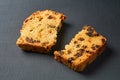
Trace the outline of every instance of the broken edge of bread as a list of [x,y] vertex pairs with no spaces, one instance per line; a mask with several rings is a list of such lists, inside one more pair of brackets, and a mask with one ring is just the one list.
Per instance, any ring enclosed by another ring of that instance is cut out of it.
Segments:
[[60,31],[62,24],[66,17],[64,14],[50,10],[44,10],[42,11],[37,11],[35,12],[27,18],[26,19],[23,23],[22,29],[20,31],[20,37],[17,39],[16,44],[22,49],[28,51],[32,51],[37,52],[46,53],[50,51],[53,45],[54,46],[56,44],[57,40],[56,37],[57,39],[57,33]]
[[74,38],[70,41],[70,43],[66,45],[64,50],[56,51],[54,53],[54,57],[55,55],[54,59],[66,65],[70,68],[78,72],[83,71],[87,65],[88,65],[94,61],[97,57],[98,56],[104,51],[106,46],[107,40],[105,37],[100,34],[96,32],[94,28],[88,25],[85,25],[81,31],[76,34]]

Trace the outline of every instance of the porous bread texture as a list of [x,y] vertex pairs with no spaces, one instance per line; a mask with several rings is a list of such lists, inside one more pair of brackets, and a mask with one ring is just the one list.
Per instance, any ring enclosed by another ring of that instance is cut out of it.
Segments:
[[56,51],[54,53],[54,57],[55,55],[54,59],[66,65],[70,68],[78,72],[83,71],[87,65],[93,62],[97,57],[99,55],[103,52],[106,46],[107,39],[103,36],[102,35],[97,33],[94,28],[88,25],[85,25],[81,31],[76,34],[74,38],[70,41],[70,43],[66,45],[64,50]]
[[50,10],[45,10],[41,11],[37,11],[35,12],[27,18],[26,19],[23,23],[22,29],[20,30],[20,34],[21,34],[16,43],[18,46],[24,50],[37,52],[46,53],[50,51],[52,47],[53,46],[55,45],[57,40],[56,37],[57,39],[57,34],[61,28],[62,24],[66,17],[61,13]]

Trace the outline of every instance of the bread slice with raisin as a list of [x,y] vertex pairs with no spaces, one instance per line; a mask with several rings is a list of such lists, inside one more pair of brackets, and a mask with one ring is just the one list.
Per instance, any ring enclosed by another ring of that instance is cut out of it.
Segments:
[[46,53],[50,51],[52,47],[53,46],[55,45],[57,40],[56,41],[57,35],[57,34],[61,28],[62,24],[65,19],[66,18],[64,14],[50,10],[42,10],[44,11],[39,11],[35,12],[27,18],[26,19],[23,23],[22,29],[20,30],[20,34],[21,34],[16,43],[18,46],[24,50],[31,51],[39,52],[44,53]]
[[78,72],[83,71],[87,65],[93,62],[97,57],[98,56],[103,52],[106,46],[106,42],[107,42],[106,38],[100,34],[96,32],[94,28],[88,25],[85,25],[81,31],[77,33],[73,39],[72,39],[68,45],[66,45],[64,50],[56,51],[54,53],[54,57],[55,55],[54,59],[60,62],[61,62],[69,67],[74,70]]

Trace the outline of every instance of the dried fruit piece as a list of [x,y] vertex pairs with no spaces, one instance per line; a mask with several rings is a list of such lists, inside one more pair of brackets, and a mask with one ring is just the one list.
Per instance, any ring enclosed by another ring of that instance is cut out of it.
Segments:
[[68,58],[68,63],[71,63],[74,59],[75,58],[72,57]]
[[84,38],[81,37],[77,40],[84,41]]
[[61,49],[59,52],[62,56],[64,53]]
[[26,37],[26,41],[30,43],[40,43],[40,41],[38,40],[33,40],[32,38]]
[[48,19],[52,19],[53,17],[54,16],[50,15],[49,14]]

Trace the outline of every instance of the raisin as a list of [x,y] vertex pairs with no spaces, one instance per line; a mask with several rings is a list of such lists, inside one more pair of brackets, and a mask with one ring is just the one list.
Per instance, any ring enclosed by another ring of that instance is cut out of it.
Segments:
[[85,50],[83,49],[79,49],[82,54]]
[[82,56],[82,53],[78,52],[80,53],[76,53],[74,56],[78,57]]
[[39,40],[35,40],[32,42],[39,43],[41,42]]
[[52,31],[51,30],[48,31],[51,35]]
[[102,43],[105,43],[105,39],[104,38],[100,40],[102,40]]
[[26,23],[30,20],[26,19],[25,22]]
[[30,43],[39,43],[41,41],[37,40],[33,40],[32,38],[26,37],[26,41]]
[[80,41],[84,41],[84,38],[80,37],[79,39]]
[[40,33],[44,30],[42,29],[40,29],[39,32]]
[[55,12],[53,13],[56,15],[59,13]]
[[72,57],[68,58],[68,63],[71,63],[74,59],[75,58]]
[[28,37],[26,37],[26,41],[30,43],[33,43],[33,39]]
[[28,20],[32,20],[33,18],[32,17]]
[[51,48],[47,46],[47,49]]
[[65,19],[65,16],[61,16],[60,19],[63,20]]
[[50,15],[49,14],[48,19],[52,19],[54,17]]
[[89,37],[93,37],[94,36],[93,33],[89,32],[87,33],[86,33]]
[[101,46],[97,45],[96,44],[96,48],[99,48]]
[[91,27],[89,26],[87,30],[89,32],[93,33],[94,31],[93,27]]
[[73,56],[77,56],[75,57],[79,56],[77,55],[81,56],[85,50],[83,49],[80,49],[76,51],[78,52]]
[[90,47],[94,50],[96,49],[94,46]]
[[82,46],[84,50],[85,49],[88,47],[85,45]]
[[81,46],[78,44],[77,43],[76,48],[79,48]]
[[100,46],[98,45],[92,44],[92,47],[90,47],[94,50],[98,48],[100,48]]
[[49,42],[45,42],[41,44],[43,45],[41,46],[47,46],[45,45],[49,44]]
[[94,36],[93,31],[94,33],[94,29],[92,27],[88,27],[87,31],[89,32],[85,33],[90,37],[93,37]]
[[64,53],[62,50],[60,51],[58,51],[62,56]]
[[94,53],[88,50],[85,51],[89,54],[90,54]]
[[55,26],[49,25],[50,28],[55,28]]
[[97,33],[96,36],[97,36],[101,35]]
[[37,40],[33,40],[33,43],[37,43]]
[[71,54],[71,50],[68,50],[67,53],[70,54]]
[[76,42],[78,41],[74,41],[74,44],[78,43]]
[[39,22],[40,21],[44,18],[40,17],[42,18],[39,18]]
[[34,30],[32,29],[29,31],[32,32]]
[[87,50],[86,50],[87,53],[91,52]]

